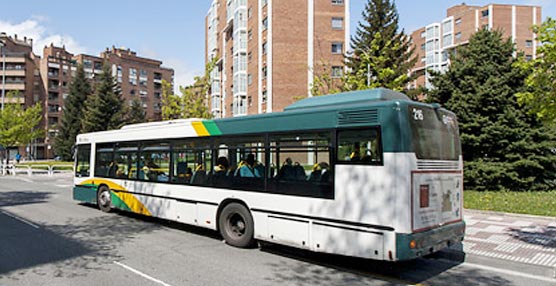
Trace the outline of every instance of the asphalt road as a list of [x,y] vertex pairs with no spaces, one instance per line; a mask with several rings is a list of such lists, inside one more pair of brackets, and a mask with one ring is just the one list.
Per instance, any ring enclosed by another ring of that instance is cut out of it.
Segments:
[[261,248],[239,249],[226,245],[218,234],[207,230],[122,212],[102,213],[93,206],[78,203],[71,199],[71,177],[60,175],[54,177],[36,176],[0,177],[0,285],[225,285],[406,285],[556,285],[556,281],[547,270],[524,264],[515,264],[477,257],[468,256],[463,260],[449,260],[455,257],[462,258],[462,253],[442,253],[434,257],[401,263],[389,263],[312,253],[275,245],[265,244]]

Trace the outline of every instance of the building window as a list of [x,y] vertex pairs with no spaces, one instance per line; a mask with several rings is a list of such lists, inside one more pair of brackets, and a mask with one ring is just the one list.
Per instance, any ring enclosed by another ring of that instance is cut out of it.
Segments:
[[340,66],[332,66],[332,70],[331,75],[332,78],[338,78],[342,77],[343,73],[343,68]]
[[253,13],[252,12],[252,8],[251,5],[248,9],[248,18],[251,18]]
[[525,55],[525,59],[526,61],[530,61],[534,59],[533,58],[532,55]]
[[264,80],[267,76],[267,68],[265,65],[262,69],[262,77]]
[[461,18],[457,18],[455,21],[455,25],[458,26],[461,24],[462,20]]
[[262,0],[262,6],[265,7],[263,6],[267,5],[268,0]]
[[248,74],[248,85],[252,85],[252,74]]
[[262,93],[262,103],[266,103],[267,101],[267,90],[264,90]]
[[483,18],[485,18],[489,16],[489,10],[487,9],[488,10],[483,10],[481,13]]
[[460,40],[462,36],[461,32],[459,32],[455,34],[455,38],[458,40]]
[[344,4],[344,0],[331,0],[331,3],[334,5],[342,5]]
[[129,71],[129,83],[133,85],[137,85],[137,69],[133,68],[130,68]]
[[265,17],[262,21],[262,29],[265,30],[268,28],[268,17]]
[[341,42],[333,42],[331,46],[331,50],[332,54],[342,54],[343,52],[343,43]]
[[525,46],[528,48],[532,47],[533,43],[533,41],[531,40],[526,40],[525,42]]
[[267,42],[264,42],[262,45],[262,52],[263,54],[267,54]]
[[343,29],[343,18],[341,17],[333,17],[331,21],[332,28],[335,29]]
[[426,48],[426,44],[424,43],[422,44],[421,44],[420,48],[421,50],[425,50]]
[[100,62],[95,61],[94,64],[94,69],[97,70],[102,70],[102,63]]
[[426,31],[422,31],[420,35],[421,38],[425,38],[426,36]]
[[253,34],[252,29],[249,29],[248,34],[248,40],[251,41],[253,37]]
[[146,87],[147,86],[148,76],[148,72],[145,70],[141,69],[140,71],[139,84]]
[[85,59],[83,61],[83,65],[85,69],[91,69],[93,64],[91,60]]
[[248,52],[248,62],[251,62],[252,60],[252,52]]

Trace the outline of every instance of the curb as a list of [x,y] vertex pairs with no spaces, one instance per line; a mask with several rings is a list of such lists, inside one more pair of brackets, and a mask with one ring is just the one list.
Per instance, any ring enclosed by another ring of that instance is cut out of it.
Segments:
[[464,220],[466,214],[478,214],[487,215],[498,216],[511,217],[527,219],[531,219],[547,221],[556,222],[556,217],[545,216],[533,215],[526,214],[510,213],[494,211],[482,210],[468,209],[464,209]]

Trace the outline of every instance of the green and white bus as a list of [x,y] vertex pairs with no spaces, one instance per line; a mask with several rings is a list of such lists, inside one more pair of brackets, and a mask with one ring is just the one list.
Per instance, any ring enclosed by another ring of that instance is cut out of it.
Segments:
[[412,101],[404,94],[384,89],[374,89],[304,99],[289,106],[283,112],[212,120],[200,119],[185,119],[129,125],[117,130],[80,134],[77,138],[73,196],[75,200],[96,204],[104,212],[114,208],[212,229],[219,232],[228,244],[244,248],[258,240],[288,245],[313,251],[390,261],[408,260],[435,252],[463,239],[465,225],[462,218],[463,198],[463,167],[456,115],[438,106]]

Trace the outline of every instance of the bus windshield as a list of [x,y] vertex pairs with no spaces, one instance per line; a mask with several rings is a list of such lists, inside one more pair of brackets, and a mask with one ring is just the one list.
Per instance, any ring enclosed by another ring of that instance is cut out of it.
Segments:
[[456,116],[443,110],[419,106],[409,106],[408,112],[411,130],[411,138],[413,149],[418,159],[439,160],[458,160],[461,153],[461,148],[457,121]]

